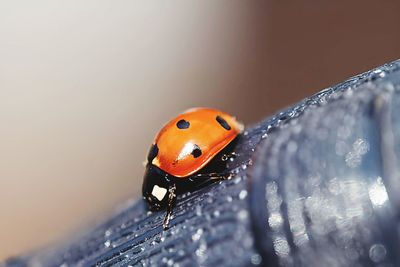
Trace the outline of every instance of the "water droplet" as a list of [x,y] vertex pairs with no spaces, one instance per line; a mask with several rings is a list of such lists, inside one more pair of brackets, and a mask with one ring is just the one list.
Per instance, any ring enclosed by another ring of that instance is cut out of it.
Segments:
[[259,265],[261,263],[262,259],[260,255],[258,254],[253,254],[251,257],[251,263],[254,265]]
[[227,196],[226,198],[227,202],[232,202],[233,200],[234,199],[230,196]]
[[381,177],[378,177],[375,183],[371,183],[373,184],[370,186],[368,191],[370,199],[372,203],[375,207],[379,207],[385,204],[385,203],[388,199],[388,195],[384,184]]
[[202,228],[199,228],[196,232],[196,233],[192,235],[192,240],[194,241],[198,241],[201,237],[203,233],[204,232]]
[[206,255],[207,245],[205,242],[201,242],[201,243],[198,248],[195,252],[195,254],[199,257],[201,262],[205,260],[206,259]]
[[277,237],[273,242],[275,251],[278,256],[282,257],[286,257],[289,253],[290,249],[289,245],[285,239],[281,237]]
[[237,215],[238,219],[243,221],[244,220],[248,217],[248,212],[246,210],[242,210],[240,211],[239,211]]
[[369,252],[369,256],[372,261],[376,263],[382,262],[385,259],[387,251],[386,250],[385,246],[384,246],[381,244],[375,244],[370,248]]
[[202,214],[202,210],[200,205],[196,206],[196,214],[197,216],[201,216]]
[[239,194],[239,198],[242,199],[246,198],[248,193],[247,192],[246,190],[242,190]]
[[104,235],[106,236],[104,237],[108,237],[112,234],[112,230],[108,229],[109,230],[106,230]]
[[219,210],[215,210],[213,213],[213,214],[215,217],[219,217],[220,215],[220,211]]
[[108,240],[104,242],[105,247],[108,247],[106,248],[110,247],[111,243],[111,242],[112,241]]
[[241,180],[241,178],[242,177],[238,176],[233,180],[234,184],[238,184]]
[[276,229],[280,227],[283,223],[283,219],[280,213],[276,212],[272,212],[269,217],[268,219],[268,223],[272,229]]
[[362,160],[362,156],[368,152],[369,150],[369,143],[363,139],[359,138],[354,142],[352,146],[352,150],[346,154],[345,159],[346,164],[350,167],[354,168],[360,165]]

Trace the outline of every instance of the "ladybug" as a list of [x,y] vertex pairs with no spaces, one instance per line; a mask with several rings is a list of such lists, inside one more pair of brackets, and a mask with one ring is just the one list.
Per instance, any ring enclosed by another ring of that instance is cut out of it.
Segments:
[[163,222],[163,228],[167,229],[177,195],[190,191],[211,181],[230,178],[230,174],[221,174],[226,167],[227,158],[235,156],[233,149],[243,129],[243,125],[232,116],[219,110],[208,108],[193,108],[179,115],[164,126],[157,135],[148,153],[142,189],[143,197],[148,204],[151,210],[156,210],[168,209]]

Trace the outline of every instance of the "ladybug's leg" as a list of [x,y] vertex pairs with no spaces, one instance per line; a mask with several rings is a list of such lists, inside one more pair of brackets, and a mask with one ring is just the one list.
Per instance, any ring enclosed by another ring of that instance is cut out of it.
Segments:
[[231,178],[232,178],[233,174],[231,173],[206,173],[204,174],[200,173],[195,175],[194,175],[193,179],[197,179],[195,180],[201,179],[205,181],[203,182],[207,182],[211,180],[227,180]]
[[167,212],[164,218],[163,223],[163,228],[164,230],[167,229],[172,215],[173,207],[175,203],[176,199],[176,187],[174,183],[173,185],[169,187],[168,192],[169,193],[167,207]]
[[231,173],[206,173],[204,174],[197,174],[189,178],[189,181],[195,183],[195,188],[200,188],[213,182],[221,180],[227,180],[233,177],[233,174]]

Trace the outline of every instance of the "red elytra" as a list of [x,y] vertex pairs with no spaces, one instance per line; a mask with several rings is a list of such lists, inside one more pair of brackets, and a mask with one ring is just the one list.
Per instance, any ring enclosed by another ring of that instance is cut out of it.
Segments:
[[155,138],[154,144],[157,144],[158,150],[157,156],[153,159],[151,163],[167,173],[179,178],[183,178],[191,175],[195,173],[205,166],[209,161],[232,141],[243,130],[243,126],[233,117],[226,113],[215,109],[207,108],[195,108],[187,111],[174,118],[164,126]]

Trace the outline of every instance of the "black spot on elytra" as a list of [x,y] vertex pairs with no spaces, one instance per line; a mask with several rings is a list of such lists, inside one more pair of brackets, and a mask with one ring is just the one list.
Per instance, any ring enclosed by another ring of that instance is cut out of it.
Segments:
[[147,159],[150,164],[154,158],[158,155],[158,151],[159,151],[157,144],[153,144],[150,149],[148,155]]
[[176,125],[178,125],[176,126],[180,129],[185,129],[189,128],[190,124],[189,122],[183,119],[181,120],[179,120]]
[[216,118],[217,122],[225,129],[227,130],[231,130],[231,128],[229,124],[227,123],[225,119],[224,119],[218,115]]
[[191,153],[192,154],[194,158],[196,158],[202,155],[202,152],[199,146],[198,145],[194,145],[194,147]]

